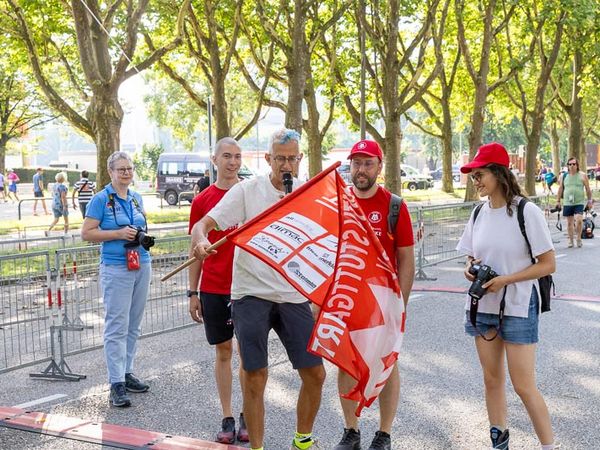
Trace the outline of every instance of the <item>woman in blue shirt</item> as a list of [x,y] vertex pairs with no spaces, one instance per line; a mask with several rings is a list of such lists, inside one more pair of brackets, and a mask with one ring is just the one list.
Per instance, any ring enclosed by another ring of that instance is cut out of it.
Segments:
[[150,387],[133,375],[133,365],[140,328],[148,293],[151,274],[151,259],[147,249],[138,244],[138,230],[147,230],[147,223],[143,208],[141,195],[128,189],[133,179],[133,164],[128,154],[123,152],[115,152],[109,156],[107,163],[110,177],[112,181],[93,197],[88,205],[81,233],[83,240],[101,243],[101,256],[100,275],[105,313],[104,347],[110,385],[110,400],[114,406],[125,407],[130,406],[131,402],[127,392],[146,392]]

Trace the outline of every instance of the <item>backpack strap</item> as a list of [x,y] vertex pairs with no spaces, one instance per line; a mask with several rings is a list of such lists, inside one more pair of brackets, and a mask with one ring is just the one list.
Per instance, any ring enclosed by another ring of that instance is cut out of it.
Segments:
[[391,193],[387,220],[388,224],[388,232],[394,236],[398,220],[400,208],[403,201],[403,198],[393,193]]
[[475,207],[473,215],[473,224],[474,224],[483,206],[483,203],[481,203]]
[[524,210],[525,206],[529,201],[528,199],[523,197],[519,202],[517,210],[517,217],[519,225],[520,230],[526,242],[531,260],[533,264],[537,263],[532,253],[531,246],[526,233],[524,215]]

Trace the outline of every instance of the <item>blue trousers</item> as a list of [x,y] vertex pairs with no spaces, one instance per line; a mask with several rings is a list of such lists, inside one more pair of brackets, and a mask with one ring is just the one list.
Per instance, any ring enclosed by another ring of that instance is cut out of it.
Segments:
[[141,264],[140,270],[130,272],[125,265],[101,265],[100,274],[105,313],[104,350],[110,383],[125,382],[125,373],[132,373],[137,341],[141,331],[141,323],[148,294],[151,275],[151,263]]

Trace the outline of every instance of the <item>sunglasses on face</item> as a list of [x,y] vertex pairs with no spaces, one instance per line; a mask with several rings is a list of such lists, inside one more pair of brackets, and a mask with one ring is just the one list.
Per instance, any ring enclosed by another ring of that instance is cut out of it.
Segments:
[[484,175],[483,171],[478,173],[473,173],[469,175],[472,181],[479,183]]

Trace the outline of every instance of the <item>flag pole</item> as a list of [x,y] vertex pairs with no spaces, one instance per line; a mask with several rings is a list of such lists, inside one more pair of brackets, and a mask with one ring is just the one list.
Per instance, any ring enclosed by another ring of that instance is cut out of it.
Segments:
[[[167,274],[161,278],[161,283],[167,280],[182,270],[190,266],[199,260],[195,257],[191,257],[186,261]],[[206,249],[207,253],[217,248],[223,244],[227,239],[227,235],[218,241],[211,245]]]

